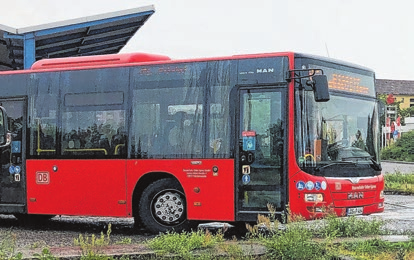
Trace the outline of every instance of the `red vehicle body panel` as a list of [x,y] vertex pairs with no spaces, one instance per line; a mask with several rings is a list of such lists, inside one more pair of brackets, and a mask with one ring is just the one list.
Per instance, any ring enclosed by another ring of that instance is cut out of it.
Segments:
[[[315,208],[319,208],[325,210],[326,213],[335,213],[340,216],[346,216],[346,209],[350,207],[363,207],[363,214],[370,214],[384,211],[383,202],[384,204],[384,198],[380,198],[380,193],[384,188],[384,182],[383,175],[359,180],[358,183],[352,183],[350,179],[329,178],[314,176],[301,171],[292,177],[289,184],[290,193],[289,194],[290,202],[289,206],[292,213],[296,215],[300,215],[308,219],[312,219],[321,217],[324,215],[315,212]],[[326,190],[298,190],[296,184],[300,181],[305,183],[309,181],[322,183],[324,180],[327,184]],[[305,202],[305,195],[310,193],[316,193],[323,194],[324,198],[324,201],[319,203],[311,202]],[[350,193],[355,194],[355,192],[363,192],[363,198],[349,199],[348,196]]]
[[[346,215],[346,208],[353,207],[364,206],[363,214],[370,214],[384,211],[384,198],[379,198],[381,192],[384,188],[384,181],[383,174],[377,177],[373,177],[362,181],[357,184],[353,184],[345,178],[340,180],[328,180],[324,177],[314,176],[303,172],[298,165],[296,160],[297,156],[294,147],[295,140],[294,131],[294,120],[295,116],[294,99],[294,81],[292,80],[289,85],[289,98],[288,118],[292,120],[288,124],[288,142],[289,144],[287,153],[288,185],[288,191],[287,189],[289,210],[295,215],[299,215],[307,219],[312,219],[322,217],[321,213],[315,213],[315,207],[323,208],[328,211],[334,211],[337,215],[342,216]],[[361,190],[365,192],[368,191],[364,200],[353,200],[343,199],[344,194],[353,191],[352,187],[360,186],[365,184],[374,185],[375,189]],[[311,181],[314,183],[323,181],[327,182],[327,190],[318,190],[307,191],[306,189],[299,191],[296,187],[297,181],[302,181],[306,182]],[[306,193],[324,193],[324,201],[320,203],[306,202],[304,197]],[[289,69],[294,69],[294,54],[289,55]],[[341,183],[342,189],[335,194],[335,183]]]
[[[125,217],[127,212],[126,199],[126,160],[86,160],[27,160],[27,188],[28,214],[48,214],[106,216]],[[49,172],[49,183],[39,183],[39,177],[36,173],[44,173]],[[54,166],[58,168],[55,172],[53,169]]]
[[[186,195],[187,203],[187,217],[191,220],[212,220],[235,221],[235,203],[234,199],[235,195],[234,182],[234,160],[230,159],[184,159],[176,160],[166,159],[164,160],[128,160],[127,165],[128,172],[127,177],[128,189],[128,201],[132,198],[132,194],[136,184],[143,175],[156,172],[168,173],[176,177],[181,184]],[[131,214],[132,210],[132,204],[128,203],[128,213]],[[215,165],[218,169],[217,173],[212,172]],[[195,192],[194,188],[199,188],[199,193]]]
[[[171,174],[180,181],[186,195],[188,212],[188,219],[199,220],[216,220],[235,221],[234,200],[234,159],[181,159],[179,160],[27,160],[27,190],[28,214],[51,214],[126,217],[132,217],[132,200],[136,185],[144,175],[156,172]],[[39,174],[48,173],[48,180],[39,181]],[[212,171],[214,166],[218,168],[217,172]],[[195,192],[195,188],[199,188],[199,192]],[[58,168],[54,171],[54,167]]]

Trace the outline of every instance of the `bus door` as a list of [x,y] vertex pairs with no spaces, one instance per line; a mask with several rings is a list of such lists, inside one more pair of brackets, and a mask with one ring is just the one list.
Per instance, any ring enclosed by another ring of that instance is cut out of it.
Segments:
[[239,106],[236,119],[238,127],[236,133],[239,150],[236,154],[236,186],[238,190],[236,197],[237,205],[237,220],[242,221],[256,221],[258,214],[269,215],[269,210],[279,214],[283,209],[286,191],[284,168],[285,120],[285,104],[284,103],[285,89],[274,88],[258,89],[240,89],[238,97],[239,99]]
[[1,155],[1,171],[0,194],[0,212],[7,213],[25,213],[26,209],[26,194],[25,155],[25,149],[26,141],[24,137],[26,137],[26,98],[15,98],[13,99],[0,99],[0,103],[6,110],[8,118],[8,125],[12,135],[12,141],[11,145],[0,149]]

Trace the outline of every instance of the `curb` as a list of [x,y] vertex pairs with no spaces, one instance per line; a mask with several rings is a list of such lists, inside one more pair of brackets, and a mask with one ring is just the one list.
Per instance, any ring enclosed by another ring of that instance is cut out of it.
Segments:
[[414,165],[414,162],[397,161],[391,161],[385,160],[381,160],[381,162],[396,164],[403,164]]

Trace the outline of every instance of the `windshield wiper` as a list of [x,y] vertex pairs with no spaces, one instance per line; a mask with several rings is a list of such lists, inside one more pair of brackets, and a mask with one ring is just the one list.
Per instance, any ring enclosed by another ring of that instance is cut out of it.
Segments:
[[382,169],[381,165],[377,162],[371,157],[370,158],[370,159],[372,163],[371,165],[374,170],[378,171],[382,171]]
[[335,165],[347,165],[351,164],[355,165],[357,164],[351,161],[336,161],[338,162],[334,162],[326,165],[320,166],[315,168],[315,171],[320,171],[321,169],[329,167]]
[[370,164],[373,169],[377,171],[381,171],[382,169],[381,165],[377,162],[374,160],[372,156],[351,156],[349,157],[343,157],[342,160],[353,159],[361,159],[370,160],[371,162],[371,164]]

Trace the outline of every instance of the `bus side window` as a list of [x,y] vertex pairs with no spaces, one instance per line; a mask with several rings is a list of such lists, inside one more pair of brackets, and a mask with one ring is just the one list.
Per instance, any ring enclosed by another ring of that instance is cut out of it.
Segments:
[[77,156],[91,155],[101,157],[125,155],[126,135],[124,130],[125,124],[125,110],[109,110],[107,111],[87,111],[65,112],[63,119],[62,144],[62,152],[64,155]]
[[111,145],[113,152],[114,155],[124,155],[126,152],[126,133],[124,127],[119,127],[116,132],[116,134],[112,136]]

